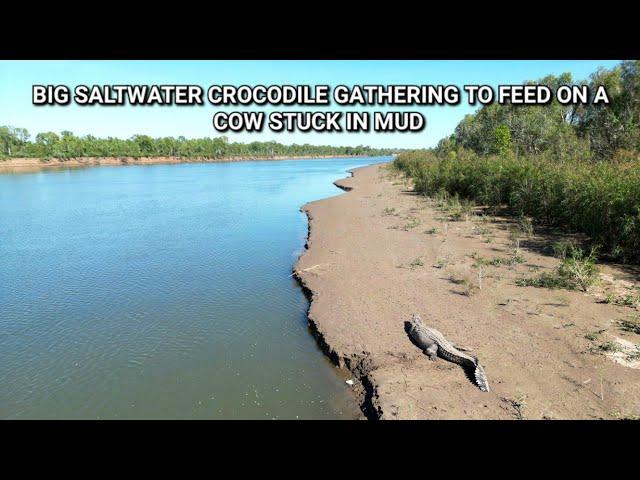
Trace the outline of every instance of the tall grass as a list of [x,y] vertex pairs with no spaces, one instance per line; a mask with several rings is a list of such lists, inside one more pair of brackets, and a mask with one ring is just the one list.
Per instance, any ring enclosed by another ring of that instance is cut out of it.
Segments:
[[513,214],[530,216],[539,222],[586,234],[594,244],[600,245],[601,252],[626,261],[640,263],[640,161],[612,162],[555,161],[547,157],[479,156],[464,149],[441,156],[429,151],[416,151],[399,154],[393,165],[413,178],[416,190],[430,196],[445,192],[474,200],[479,204],[491,207],[508,207]]

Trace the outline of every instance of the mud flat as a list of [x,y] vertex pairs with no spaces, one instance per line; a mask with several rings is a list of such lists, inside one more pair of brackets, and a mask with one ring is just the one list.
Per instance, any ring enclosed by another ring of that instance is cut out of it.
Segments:
[[77,167],[132,165],[172,164],[187,163],[224,163],[246,161],[270,161],[304,159],[342,158],[357,157],[367,155],[326,155],[324,156],[301,156],[289,157],[281,156],[259,157],[230,157],[220,158],[198,157],[191,158],[181,157],[83,157],[64,159],[53,159],[45,160],[37,158],[12,158],[5,160],[0,160],[0,173],[5,172],[37,171],[44,168]]
[[[640,413],[640,361],[636,358],[640,336],[620,322],[638,319],[638,307],[615,301],[638,291],[638,272],[626,267],[602,265],[601,282],[588,292],[517,286],[516,280],[552,271],[559,261],[548,253],[553,235],[537,233],[520,242],[518,263],[508,263],[514,257],[509,218],[473,216],[454,222],[431,200],[413,194],[410,184],[381,165],[354,169],[353,176],[335,183],[349,193],[307,204],[303,208],[310,220],[308,248],[295,266],[296,275],[311,299],[309,322],[323,350],[335,363],[351,371],[355,380],[354,389],[368,418],[389,419],[599,419],[636,418]],[[426,324],[441,331],[451,342],[471,348],[484,367],[492,390],[488,393],[481,392],[460,366],[439,359],[433,362],[411,343],[403,326],[413,313],[419,313]],[[477,264],[479,259],[498,260],[484,266],[479,280]]]

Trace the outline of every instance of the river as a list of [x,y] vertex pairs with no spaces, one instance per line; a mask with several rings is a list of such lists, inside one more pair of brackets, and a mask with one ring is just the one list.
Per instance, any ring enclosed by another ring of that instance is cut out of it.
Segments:
[[78,168],[0,175],[0,419],[318,419],[357,418],[360,413],[343,375],[323,356],[307,327],[307,300],[291,274],[293,264],[304,248],[308,220],[298,209],[306,202],[343,193],[331,184],[350,168],[390,160],[384,157],[193,164]]

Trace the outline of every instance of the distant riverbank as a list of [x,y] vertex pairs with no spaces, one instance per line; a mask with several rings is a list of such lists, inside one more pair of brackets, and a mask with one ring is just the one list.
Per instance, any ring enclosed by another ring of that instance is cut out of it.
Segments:
[[54,158],[46,160],[37,158],[12,158],[0,161],[0,172],[10,170],[34,169],[62,167],[84,167],[104,165],[110,166],[131,165],[171,164],[190,163],[223,163],[247,161],[271,161],[301,159],[350,158],[365,157],[368,155],[302,155],[300,156],[235,156],[219,158],[203,157],[90,157],[64,158]]

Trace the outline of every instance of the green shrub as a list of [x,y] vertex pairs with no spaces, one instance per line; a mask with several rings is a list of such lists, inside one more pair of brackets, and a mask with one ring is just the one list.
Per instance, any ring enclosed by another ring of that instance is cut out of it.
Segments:
[[630,262],[640,263],[640,160],[631,160],[627,163],[589,162],[578,159],[573,160],[555,161],[546,155],[516,158],[512,156],[481,156],[469,150],[457,149],[455,157],[437,154],[433,151],[417,151],[401,153],[394,162],[395,167],[403,171],[413,179],[415,191],[444,202],[457,196],[461,206],[463,201],[471,201],[490,208],[507,208],[515,215],[522,219],[519,227],[527,236],[533,232],[531,220],[549,225],[561,227],[568,231],[586,234],[593,244],[601,245],[602,253]]
[[564,279],[568,285],[572,285],[584,291],[597,282],[599,270],[596,264],[596,251],[594,247],[587,255],[581,248],[572,248],[567,256],[563,258],[560,264],[557,268],[557,273],[558,277]]

